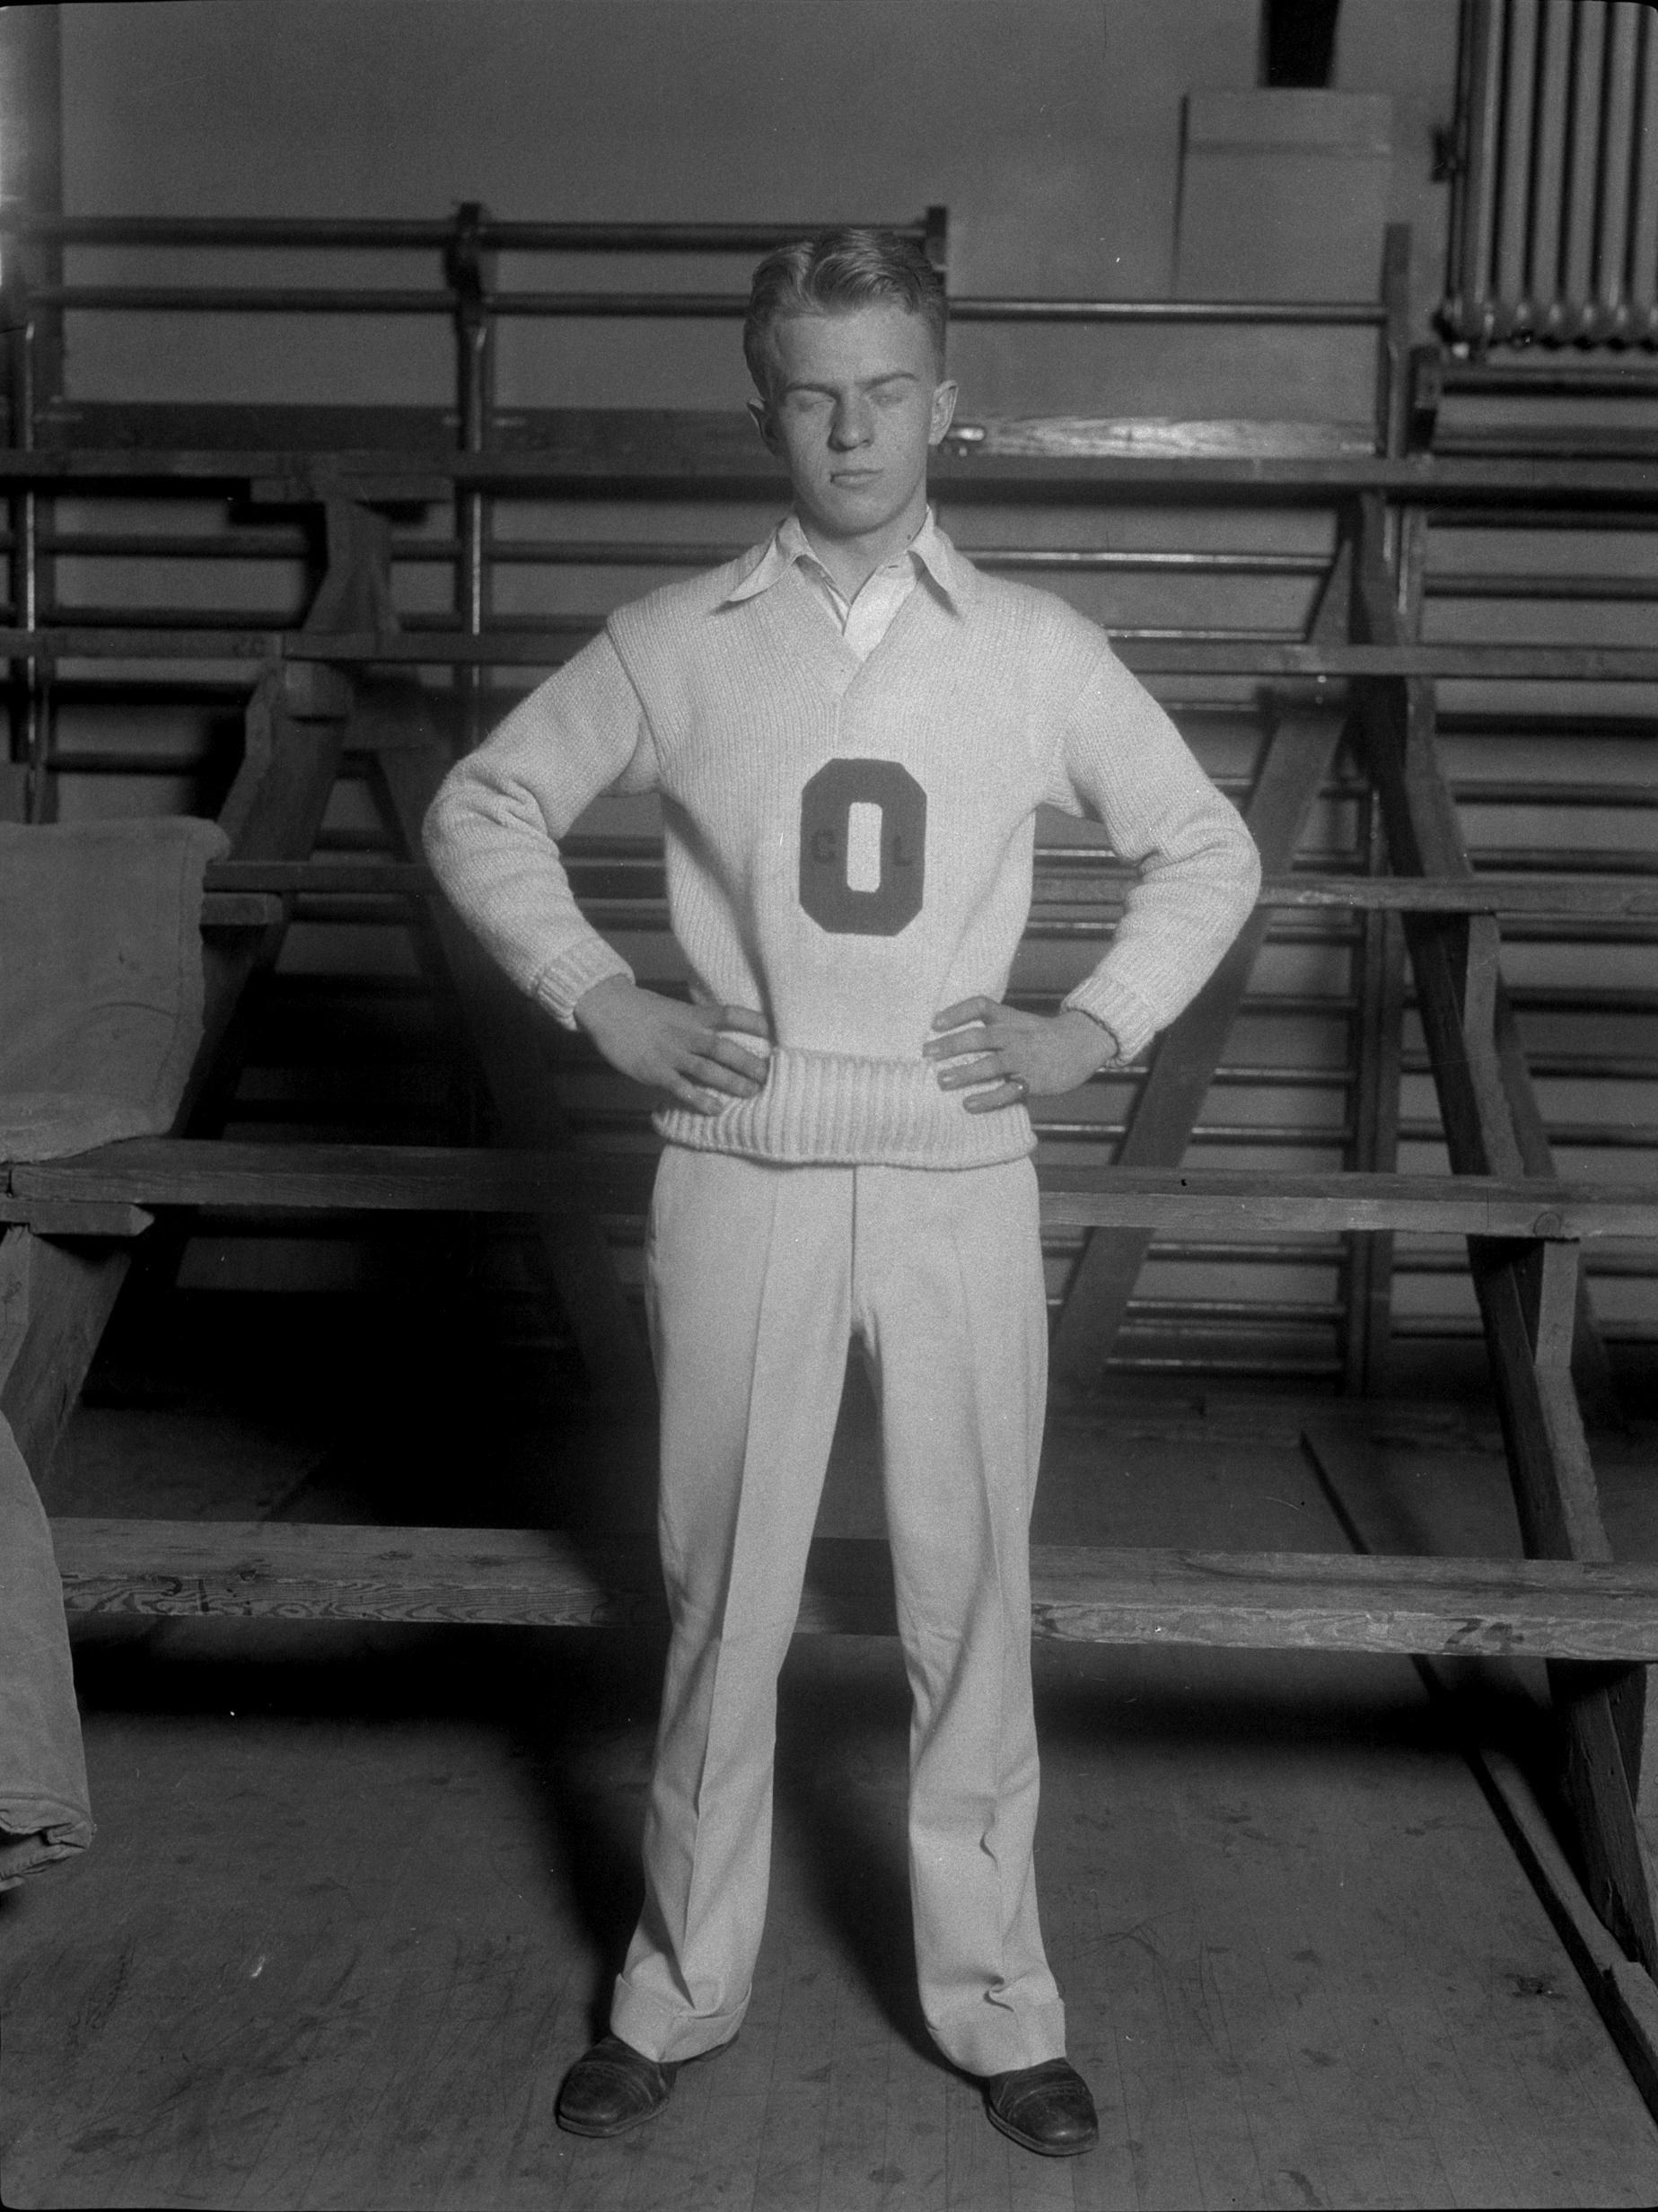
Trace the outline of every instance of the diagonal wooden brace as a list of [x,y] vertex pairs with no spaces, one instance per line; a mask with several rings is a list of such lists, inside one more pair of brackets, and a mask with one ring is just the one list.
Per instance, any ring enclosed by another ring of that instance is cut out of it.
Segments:
[[[1268,909],[1258,907],[1201,992],[1159,1041],[1113,1164],[1121,1167],[1173,1166],[1182,1160],[1230,1033],[1272,917]],[[1270,730],[1245,818],[1268,873],[1286,873],[1308,816],[1327,777],[1343,730],[1342,715],[1331,707],[1316,706],[1282,709]],[[1056,1381],[1081,1391],[1098,1386],[1122,1322],[1153,1233],[1142,1229],[1092,1231],[1075,1267],[1056,1333],[1053,1356]]]

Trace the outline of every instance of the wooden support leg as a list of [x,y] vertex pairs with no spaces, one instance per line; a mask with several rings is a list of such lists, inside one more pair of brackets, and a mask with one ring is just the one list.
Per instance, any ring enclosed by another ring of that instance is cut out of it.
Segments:
[[[1405,940],[1397,916],[1381,914],[1365,917],[1360,962],[1360,1020],[1354,1087],[1355,1129],[1349,1165],[1357,1172],[1392,1172],[1397,1169]],[[1344,1349],[1344,1391],[1350,1396],[1379,1396],[1387,1391],[1391,1334],[1394,1238],[1391,1232],[1355,1232],[1347,1235],[1347,1324]]]
[[[245,721],[244,758],[220,816],[234,860],[303,859],[311,853],[338,773],[352,692],[343,679],[320,666],[291,665],[262,676],[250,700]],[[174,1134],[221,1128],[240,1075],[240,1057],[233,1049],[233,1028],[251,982],[274,969],[285,935],[285,920],[260,933],[244,931],[204,940],[205,1014],[202,1046],[174,1124]]]
[[[1159,1043],[1114,1164],[1136,1167],[1177,1166],[1184,1155],[1271,919],[1267,909],[1258,908],[1203,989]],[[1053,1357],[1056,1380],[1076,1390],[1099,1386],[1153,1234],[1144,1230],[1096,1230],[1090,1234],[1073,1276],[1056,1335]],[[1284,712],[1271,730],[1246,817],[1269,874],[1286,871],[1310,811],[1328,774],[1341,734],[1341,717],[1329,708],[1294,708]]]
[[1658,1973],[1658,1950],[1651,1894],[1652,1870],[1636,1813],[1627,1748],[1631,1728],[1638,1725],[1644,1703],[1645,1669],[1639,1667],[1605,1668],[1556,1661],[1548,1670],[1564,1738],[1560,1791],[1575,1848],[1569,1851],[1590,1902],[1624,1953],[1654,1973]]
[[48,1240],[22,1226],[0,1235],[0,1406],[38,1488],[41,1486],[128,1269],[130,1248],[86,1240]]
[[1647,1695],[1643,1700],[1642,1737],[1639,1759],[1627,1762],[1635,1795],[1638,1826],[1649,1864],[1658,1863],[1658,1699]]
[[390,524],[387,517],[356,500],[336,496],[322,500],[326,557],[323,576],[302,627],[312,633],[390,632],[399,626],[391,596]]
[[[1522,1243],[1470,1240],[1470,1260],[1496,1368],[1501,1376],[1497,1397],[1526,1552],[1537,1558],[1610,1558],[1570,1371],[1579,1260],[1576,1245],[1562,1242]],[[1646,1671],[1553,1662],[1548,1671],[1561,1731],[1560,1795],[1568,1823],[1569,1852],[1592,1906],[1624,1951],[1652,1971],[1658,1971],[1658,1944],[1647,1865],[1636,1815]]]
[[[1436,742],[1434,693],[1431,680],[1369,681],[1358,687],[1362,725],[1394,868],[1402,873],[1472,876],[1454,800],[1442,771]],[[1489,1172],[1553,1175],[1557,1170],[1496,961],[1496,922],[1487,920],[1477,926],[1488,935],[1490,952],[1489,1003],[1496,1045],[1475,1074],[1487,1106],[1480,1129],[1495,1162]],[[1361,643],[1396,644],[1409,642],[1395,603],[1391,579],[1380,557],[1382,521],[1377,509],[1365,501],[1355,584],[1355,635]],[[1586,1287],[1580,1281],[1573,1373],[1592,1408],[1613,1409],[1610,1372]],[[1426,1030],[1430,1013],[1420,988],[1420,947],[1447,933],[1429,917],[1412,917],[1408,933]],[[1432,1037],[1428,1044],[1442,1092],[1444,1079]],[[1459,1170],[1472,1167],[1469,1160],[1453,1160]]]
[[[1494,1021],[1498,1062],[1519,1153],[1526,1174],[1552,1177],[1557,1172],[1546,1128],[1531,1084],[1517,1023],[1499,974],[1495,989]],[[1619,1428],[1625,1427],[1604,1341],[1599,1330],[1585,1280],[1580,1269],[1576,1285],[1571,1365],[1579,1400],[1589,1417]]]
[[[1573,1350],[1584,1312],[1576,1249],[1561,1242],[1469,1239],[1469,1252],[1523,1541],[1529,1556],[1604,1560],[1610,1554],[1573,1377]],[[1623,1950],[1652,1972],[1658,1963],[1652,1887],[1636,1816],[1644,1671],[1550,1667],[1562,1742],[1558,1789],[1569,1851],[1594,1909]],[[1496,923],[1487,917],[1460,922],[1417,915],[1407,925],[1417,997],[1453,1170],[1518,1176],[1531,1169],[1518,1133],[1513,1066],[1505,1066],[1497,1041],[1503,1005]],[[1370,759],[1395,865],[1408,873],[1471,873],[1453,805],[1436,761],[1432,686],[1410,681],[1366,683],[1360,693]],[[1373,542],[1360,561],[1356,603],[1360,633],[1369,642],[1393,642],[1399,633],[1389,582]]]

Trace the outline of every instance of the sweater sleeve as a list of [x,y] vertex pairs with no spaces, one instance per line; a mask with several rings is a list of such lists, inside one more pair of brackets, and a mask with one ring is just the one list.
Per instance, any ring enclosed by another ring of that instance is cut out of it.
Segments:
[[646,717],[609,635],[602,634],[525,698],[478,750],[457,763],[443,783],[423,825],[425,850],[451,903],[515,983],[568,1027],[574,1027],[574,1006],[590,988],[612,975],[632,976],[630,965],[584,920],[571,891],[557,843],[595,796],[612,786],[636,793],[656,787],[656,756]]
[[1259,856],[1236,810],[1206,777],[1166,713],[1109,650],[1077,698],[1065,723],[1048,798],[1066,812],[1092,815],[1103,824],[1118,856],[1141,866],[1110,949],[1092,971],[1063,1002],[1085,1013],[1112,1032],[1119,1061],[1132,1060],[1181,1012],[1206,982],[1252,910],[1259,884]]

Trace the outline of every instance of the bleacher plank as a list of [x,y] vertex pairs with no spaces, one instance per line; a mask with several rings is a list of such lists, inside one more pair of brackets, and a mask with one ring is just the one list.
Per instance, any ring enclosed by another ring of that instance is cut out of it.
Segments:
[[[1600,1662],[1658,1661],[1658,1566],[1274,1553],[1260,1554],[1037,1545],[1031,1554],[1033,1633],[1061,1641],[1433,1655],[1523,1655]],[[61,1518],[52,1532],[70,1611],[443,1622],[582,1628],[661,1622],[666,1617],[653,1540],[550,1532]],[[888,1548],[878,1540],[836,1538],[815,1542],[797,1633],[890,1634],[894,1628]]]
[[[12,1203],[88,1201],[98,1206],[118,1200],[142,1206],[206,1206],[219,1209],[519,1213],[566,1211],[574,1195],[568,1158],[555,1153],[482,1148],[326,1144],[277,1145],[199,1139],[132,1139],[68,1158],[13,1165],[7,1172]],[[583,1166],[583,1187],[589,1198],[627,1210],[643,1207],[652,1162],[643,1154],[639,1161],[598,1157]]]
[[76,1237],[127,1240],[139,1236],[153,1224],[154,1214],[140,1207],[121,1200],[22,1198],[0,1192],[0,1224],[22,1224],[42,1237]]
[[[1493,873],[1473,878],[1360,877],[1311,873],[1263,879],[1257,904],[1272,908],[1493,914],[1546,917],[1645,918],[1658,916],[1658,879],[1649,875],[1519,876]],[[209,865],[205,879],[208,900],[303,894],[307,896],[432,895],[437,889],[432,871],[423,865],[394,862],[363,864],[309,861],[295,863],[222,862]],[[1134,876],[1109,856],[1083,849],[1086,900],[1089,906],[1118,907]],[[579,868],[587,857],[578,838],[562,847],[567,864]],[[1066,849],[1066,867],[1078,865],[1078,848]],[[661,859],[648,851],[636,857]]]
[[[594,619],[551,617],[517,629],[495,628],[477,636],[449,629],[304,634],[294,629],[77,626],[0,628],[0,657],[11,660],[97,660],[232,663],[320,663],[343,668],[456,666],[548,668],[559,664],[602,626]],[[1113,644],[1125,664],[1142,677],[1250,676],[1269,681],[1399,678],[1658,683],[1658,650],[1632,646],[1438,642],[1366,645],[1241,636],[1174,638],[1118,633]]]
[[[0,448],[0,483],[45,490],[82,484],[248,484],[259,502],[346,496],[372,503],[447,499],[457,487],[555,494],[562,486],[616,483],[642,496],[656,487],[692,484],[702,493],[776,492],[785,480],[739,414],[645,409],[572,409],[540,433],[536,449],[464,452],[387,448],[308,452],[72,445]],[[1229,455],[1165,451],[1054,456],[944,452],[934,462],[930,477],[936,496],[1084,498],[1106,492],[1236,494],[1250,501],[1336,498],[1376,492],[1416,504],[1475,499],[1610,501],[1651,505],[1652,471],[1641,460],[1519,455]]]
[[[652,1154],[583,1155],[578,1181],[566,1154],[504,1149],[140,1138],[57,1160],[13,1163],[4,1173],[3,1218],[31,1219],[34,1206],[51,1207],[62,1224],[70,1207],[208,1207],[220,1209],[537,1213],[565,1211],[577,1198],[605,1213],[642,1213],[654,1162]],[[1407,1230],[1425,1233],[1556,1239],[1658,1234],[1658,1187],[1469,1176],[1260,1173],[1257,1171],[1043,1167],[1043,1227],[1172,1227],[1198,1237],[1252,1231]],[[88,1226],[85,1234],[120,1233]]]

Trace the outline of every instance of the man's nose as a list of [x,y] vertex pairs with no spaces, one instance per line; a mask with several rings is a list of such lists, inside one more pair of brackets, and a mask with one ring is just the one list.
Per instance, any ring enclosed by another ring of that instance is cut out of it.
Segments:
[[868,443],[873,436],[873,412],[866,402],[862,400],[846,400],[837,405],[831,424],[829,442],[837,451],[847,451]]

